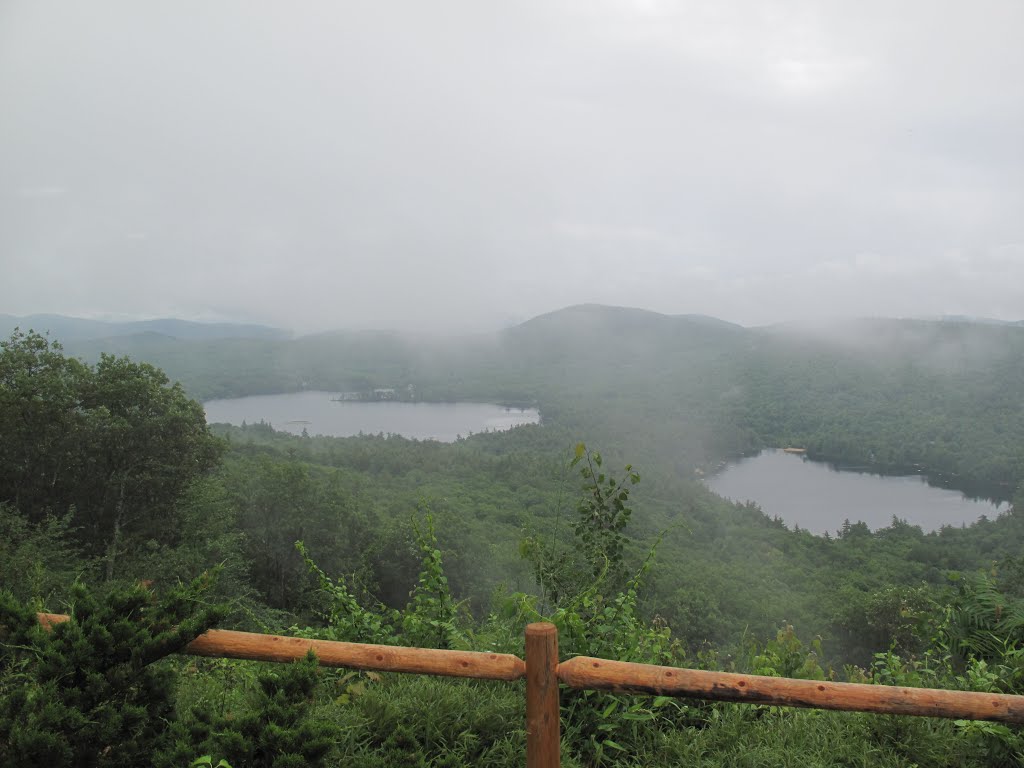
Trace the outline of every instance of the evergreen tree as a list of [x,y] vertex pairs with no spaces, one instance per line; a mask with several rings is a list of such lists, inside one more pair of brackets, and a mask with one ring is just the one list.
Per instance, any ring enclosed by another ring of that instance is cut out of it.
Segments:
[[0,592],[0,766],[113,766],[150,764],[154,753],[166,745],[168,721],[174,718],[175,671],[171,665],[157,663],[210,628],[222,616],[222,609],[201,606],[200,598],[210,582],[205,578],[170,591],[161,599],[142,586],[116,590],[101,598],[79,583],[73,588],[69,620],[44,629],[33,610],[16,600],[9,592]]
[[318,681],[318,667],[315,655],[311,650],[306,659],[277,669],[265,668],[258,677],[258,688],[252,708],[240,715],[232,712],[218,713],[203,709],[195,709],[188,724],[179,723],[175,729],[175,745],[157,761],[168,768],[189,764],[196,754],[211,755],[210,761],[219,758],[236,767],[255,768],[302,768],[321,765],[336,736],[336,727],[329,723],[311,720],[309,713]]

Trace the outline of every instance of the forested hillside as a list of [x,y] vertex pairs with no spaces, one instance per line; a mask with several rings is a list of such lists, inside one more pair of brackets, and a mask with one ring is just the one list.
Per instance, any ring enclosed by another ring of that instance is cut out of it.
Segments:
[[338,332],[288,340],[259,338],[190,340],[148,334],[72,342],[67,351],[93,361],[103,352],[123,354],[158,365],[197,399],[317,389],[335,391],[392,387],[424,400],[484,400],[539,403],[546,423],[567,427],[573,435],[605,445],[623,460],[654,462],[683,476],[766,446],[806,445],[811,456],[889,471],[922,470],[936,482],[994,498],[1010,499],[1024,477],[1024,463],[1019,438],[1024,430],[1024,327],[951,321],[876,320],[839,323],[828,326],[781,326],[749,329],[705,317],[664,315],[640,310],[583,305],[542,316],[498,334],[451,338],[367,332]]
[[[0,655],[0,764],[121,765],[127,760],[182,766],[205,754],[234,765],[305,764],[352,765],[518,765],[523,759],[521,692],[496,685],[318,671],[310,665],[275,671],[252,664],[167,657],[175,643],[212,625],[341,639],[522,653],[522,627],[530,620],[553,619],[562,629],[563,652],[778,675],[1018,692],[1024,688],[1024,530],[1017,513],[928,534],[901,522],[874,532],[854,522],[828,538],[790,529],[755,508],[718,499],[700,483],[698,471],[763,446],[799,443],[818,456],[888,469],[922,468],[946,483],[1024,502],[1024,328],[941,322],[871,321],[828,329],[747,329],[708,319],[584,305],[535,319],[495,336],[459,340],[342,333],[294,339],[183,339],[146,335],[69,343],[65,350],[37,334],[14,334],[0,351],[0,623],[9,638]],[[567,697],[563,749],[566,765],[835,765],[1014,765],[1024,748],[1018,731],[1000,726],[690,703],[590,694]],[[537,403],[544,423],[446,444],[393,437],[297,437],[261,425],[208,427],[194,398],[314,389],[408,388],[418,397]],[[76,620],[48,636],[33,627],[33,610],[71,612]],[[69,665],[97,672],[68,687],[55,671]]]

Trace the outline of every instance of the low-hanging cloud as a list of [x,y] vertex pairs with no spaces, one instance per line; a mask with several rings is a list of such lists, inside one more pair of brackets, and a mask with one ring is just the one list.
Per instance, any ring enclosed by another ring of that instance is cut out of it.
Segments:
[[343,326],[448,330],[489,327],[572,303],[599,301],[761,324],[820,314],[899,315],[967,314],[1019,319],[1024,301],[1024,101],[1017,93],[1024,70],[1024,6],[1010,0],[971,3],[643,2],[411,3],[246,2],[150,4],[120,0],[82,5],[10,0],[0,12],[0,267],[0,311],[204,317],[264,321],[304,330]]

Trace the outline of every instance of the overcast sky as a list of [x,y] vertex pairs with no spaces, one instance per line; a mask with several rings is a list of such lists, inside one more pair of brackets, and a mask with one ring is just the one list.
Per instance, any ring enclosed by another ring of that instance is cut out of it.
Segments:
[[598,0],[523,2],[301,2],[0,0],[0,312],[261,321],[305,331],[337,327],[488,329],[573,303],[596,302],[643,307],[667,313],[703,313],[750,325],[821,315],[910,316],[952,314],[1024,319],[1024,2],[1009,0],[863,2],[602,2]]

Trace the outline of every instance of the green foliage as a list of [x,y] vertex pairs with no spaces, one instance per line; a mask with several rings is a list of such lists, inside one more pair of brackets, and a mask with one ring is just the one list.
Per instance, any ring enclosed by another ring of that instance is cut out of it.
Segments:
[[251,700],[243,710],[223,712],[207,709],[194,709],[188,722],[182,722],[176,729],[174,747],[159,757],[164,765],[181,765],[182,756],[199,752],[222,756],[231,765],[249,768],[297,768],[322,765],[338,733],[329,721],[310,717],[318,681],[318,667],[315,655],[311,650],[305,660],[267,669],[258,676]]
[[238,624],[263,606],[249,579],[251,564],[245,553],[245,533],[239,529],[237,511],[220,479],[215,476],[207,476],[195,481],[185,488],[175,504],[174,517],[177,527],[159,540],[151,539],[122,558],[124,570],[137,578],[160,584],[196,578],[205,571],[216,567],[218,576],[211,589],[215,599],[232,605],[231,624],[237,628],[246,628]]
[[[561,654],[592,656],[645,663],[666,664],[678,660],[679,645],[672,640],[670,629],[663,620],[646,620],[639,614],[639,594],[650,571],[657,543],[632,577],[627,578],[624,554],[625,532],[632,510],[628,503],[630,486],[638,483],[641,477],[626,464],[626,478],[620,481],[604,470],[601,454],[578,443],[569,468],[580,466],[582,484],[572,527],[573,541],[560,551],[540,545],[536,536],[521,551],[534,562],[535,573],[555,604],[552,613],[542,617],[524,594],[512,598],[533,612],[532,620],[548,620],[558,627]],[[566,734],[579,758],[587,764],[600,765],[631,754],[653,728],[670,727],[687,709],[667,697],[645,698],[616,696],[592,691],[566,690],[562,698]],[[572,556],[578,551],[582,558]]]
[[6,501],[32,519],[38,519],[48,512],[62,514],[68,510],[63,492],[76,472],[81,458],[78,454],[79,430],[83,419],[80,409],[83,386],[88,377],[88,368],[76,359],[64,357],[60,344],[31,331],[27,335],[16,328],[9,340],[0,341],[0,433],[5,437],[0,443],[0,501]]
[[459,606],[452,598],[439,549],[432,516],[426,513],[422,525],[414,519],[413,527],[416,543],[422,558],[421,569],[404,611],[398,612],[376,604],[373,610],[363,606],[350,591],[343,576],[333,580],[312,560],[303,542],[296,542],[296,547],[310,572],[319,582],[319,592],[327,605],[319,612],[327,626],[323,630],[306,629],[303,634],[351,642],[384,643],[398,642],[408,646],[446,649],[466,646],[466,638],[458,624]]
[[224,758],[218,760],[216,764],[213,763],[213,758],[208,755],[204,755],[194,761],[190,764],[190,768],[233,768]]
[[624,559],[625,536],[623,532],[632,514],[632,508],[628,505],[629,487],[639,482],[640,477],[629,464],[625,466],[626,478],[620,481],[602,469],[603,459],[600,453],[588,450],[584,443],[578,443],[568,466],[574,470],[578,465],[582,484],[571,529],[572,543],[561,540],[562,531],[554,530],[550,536],[532,535],[523,541],[520,548],[521,555],[532,563],[535,576],[545,598],[553,606],[578,599],[582,594],[598,585],[606,592],[617,591],[625,585],[628,569]]
[[175,501],[186,487],[217,464],[223,445],[208,432],[202,407],[187,397],[179,384],[171,384],[164,373],[150,365],[103,354],[94,367],[63,356],[61,346],[36,333],[15,331],[9,340],[0,342],[0,434],[0,502],[8,502],[34,524],[51,515],[72,517],[73,529],[88,553],[104,557],[106,577],[112,579],[118,558],[140,541],[163,538],[173,528]]
[[778,631],[775,638],[770,640],[759,648],[755,642],[750,649],[749,671],[756,675],[817,680],[825,680],[828,675],[826,670],[821,667],[822,647],[820,638],[815,638],[808,649],[798,637],[792,625],[787,625]]
[[999,723],[980,721],[956,720],[954,724],[961,739],[963,751],[974,758],[984,760],[989,766],[1018,766],[1024,763],[1024,736],[1018,730]]
[[394,641],[397,613],[380,606],[375,610],[364,608],[348,589],[344,575],[332,580],[312,559],[302,541],[294,543],[307,568],[318,579],[320,595],[325,599],[326,607],[319,612],[326,625],[322,630],[308,630],[303,634],[310,634],[327,639],[351,642],[386,644]]
[[174,717],[173,696],[176,679],[172,666],[156,663],[195,638],[218,620],[223,610],[202,605],[202,596],[209,588],[208,578],[171,590],[161,599],[142,587],[116,590],[101,598],[80,584],[72,589],[68,620],[46,632],[38,622],[34,611],[15,600],[8,592],[0,596],[0,765],[113,766],[146,763],[167,741],[166,722]]
[[30,601],[39,611],[55,595],[62,595],[68,583],[72,582],[79,573],[89,570],[89,563],[82,560],[69,530],[71,516],[58,517],[48,516],[36,523],[31,522],[8,505],[0,503],[0,583],[20,601]]
[[603,460],[600,453],[588,450],[582,442],[576,446],[570,468],[582,464],[580,473],[584,481],[583,492],[577,504],[577,517],[572,529],[590,567],[592,578],[602,577],[607,580],[608,589],[615,590],[625,579],[626,567],[623,561],[623,550],[626,539],[623,532],[632,514],[632,508],[627,505],[629,490],[627,484],[635,485],[641,478],[628,463],[625,467],[626,479],[618,480],[602,471]]
[[933,643],[939,651],[948,653],[963,666],[969,687],[973,689],[1020,693],[1024,690],[1024,600],[1005,594],[995,577],[984,572],[957,578],[954,596],[946,605]]
[[458,607],[452,599],[443,566],[441,552],[438,548],[432,515],[426,513],[422,527],[414,521],[414,528],[417,544],[422,555],[422,564],[420,573],[402,617],[403,642],[407,645],[442,649],[464,647],[465,639],[457,624]]
[[955,600],[948,605],[942,631],[952,651],[962,656],[976,655],[991,656],[1000,653],[1004,647],[1004,641],[1009,640],[1019,644],[1024,638],[1024,601],[1011,598],[1003,593],[995,579],[983,572],[969,576],[963,576],[958,579]]
[[[559,628],[560,650],[563,654],[591,656],[643,663],[672,664],[680,661],[680,646],[672,639],[669,627],[662,620],[643,620],[638,611],[638,594],[653,559],[653,548],[648,558],[640,569],[627,583],[621,592],[604,595],[596,587],[588,590],[546,618]],[[687,707],[665,697],[618,696],[594,691],[566,690],[562,697],[566,735],[580,759],[587,764],[602,765],[619,757],[626,757],[648,738],[652,730],[671,728],[680,720],[690,717]]]
[[886,649],[905,655],[919,653],[930,637],[936,609],[935,590],[924,586],[917,587],[894,585],[868,593],[846,588],[840,596],[834,626],[843,635],[848,658],[855,659]]
[[308,582],[306,567],[293,546],[295,540],[315,540],[325,553],[323,559],[331,571],[349,570],[366,542],[367,534],[364,522],[355,511],[352,497],[339,472],[326,472],[288,456],[257,455],[228,462],[221,474],[226,491],[237,512],[238,526],[244,534],[243,552],[256,567],[250,571],[250,581],[270,606],[294,612],[300,610]]
[[515,768],[522,766],[525,747],[525,717],[523,689],[496,682],[451,680],[421,676],[394,675],[385,677],[381,685],[372,686],[349,707],[336,709],[336,716],[346,725],[336,764],[375,768],[389,768],[393,766],[445,766],[449,768],[472,768],[486,766]]

